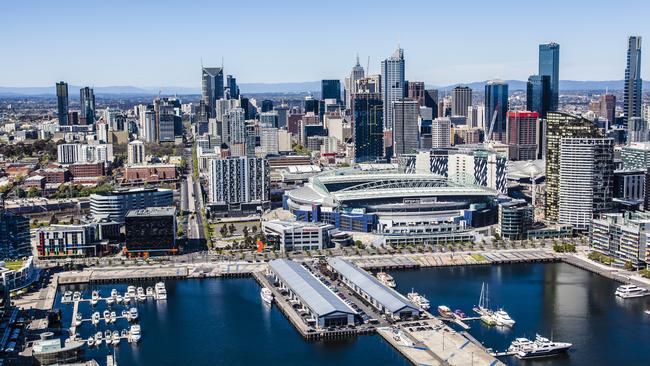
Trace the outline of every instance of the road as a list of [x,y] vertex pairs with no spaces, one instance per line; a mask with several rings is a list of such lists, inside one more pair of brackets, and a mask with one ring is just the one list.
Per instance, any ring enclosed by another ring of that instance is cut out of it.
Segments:
[[184,148],[184,154],[188,165],[187,174],[182,178],[183,185],[181,191],[181,203],[186,207],[189,214],[186,230],[188,240],[188,244],[186,250],[190,252],[198,250],[206,250],[206,240],[204,232],[201,211],[203,207],[202,192],[200,185],[200,181],[194,177],[194,165],[192,161],[192,148]]

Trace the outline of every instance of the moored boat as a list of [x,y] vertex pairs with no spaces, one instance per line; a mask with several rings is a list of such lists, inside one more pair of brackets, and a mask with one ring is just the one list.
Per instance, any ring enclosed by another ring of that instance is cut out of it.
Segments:
[[273,295],[271,290],[263,286],[260,292],[260,295],[263,301],[268,304],[271,304],[273,300]]
[[137,324],[133,324],[135,325],[131,325],[129,334],[132,341],[137,343],[141,338],[141,329],[139,325]]
[[437,308],[439,315],[445,318],[453,318],[454,316],[454,314],[450,308],[444,305],[441,305]]
[[[529,359],[550,357],[565,353],[572,347],[572,343],[562,342],[555,342],[536,334],[535,340],[529,343],[523,342],[520,338],[518,349],[515,354],[516,357],[520,359]],[[512,347],[516,344],[513,343]]]
[[648,295],[648,290],[633,284],[625,284],[627,285],[622,285],[617,288],[615,292],[616,296],[624,299],[631,298],[643,297]]
[[387,286],[392,288],[396,287],[396,284],[392,276],[385,272],[381,271],[376,274],[377,279],[383,284]]

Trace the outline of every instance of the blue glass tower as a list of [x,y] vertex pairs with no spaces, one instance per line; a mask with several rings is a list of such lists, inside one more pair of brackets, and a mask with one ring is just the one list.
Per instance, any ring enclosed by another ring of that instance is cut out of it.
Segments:
[[[498,141],[505,142],[506,128],[506,115],[508,108],[508,84],[500,80],[492,80],[487,83],[485,87],[485,123],[487,127],[486,135],[486,139],[494,140]],[[493,128],[491,126],[494,113],[497,113]],[[487,135],[492,128],[492,136],[487,136]]]
[[354,132],[355,148],[355,162],[361,162],[374,161],[383,157],[383,102],[380,94],[369,93],[363,94],[354,94],[353,99]]
[[541,118],[546,118],[546,114],[550,109],[551,100],[550,77],[547,75],[531,75],[528,79],[527,85],[526,104],[526,110],[531,111],[538,112]]
[[341,104],[341,89],[340,80],[322,80],[321,85],[321,100],[330,99],[336,99],[337,104]]
[[550,79],[551,99],[550,110],[556,111],[558,107],[559,93],[559,61],[560,45],[556,43],[553,42],[539,45],[539,68],[538,75],[548,75]]

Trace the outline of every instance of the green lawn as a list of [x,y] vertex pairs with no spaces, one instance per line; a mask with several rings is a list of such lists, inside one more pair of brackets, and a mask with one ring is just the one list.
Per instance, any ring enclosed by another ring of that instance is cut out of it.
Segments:
[[9,269],[10,270],[18,270],[22,267],[23,263],[21,260],[17,260],[19,261],[9,261],[5,262],[5,267]]

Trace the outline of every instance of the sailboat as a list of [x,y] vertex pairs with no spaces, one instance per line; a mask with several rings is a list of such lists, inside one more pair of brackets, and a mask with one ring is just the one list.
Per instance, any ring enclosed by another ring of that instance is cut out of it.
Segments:
[[489,300],[489,287],[487,283],[483,283],[479,300],[479,304],[472,309],[481,316],[480,318],[483,323],[490,326],[497,325],[502,326],[506,326],[510,327],[514,326],[515,322],[504,309],[500,309],[496,312],[490,309]]

